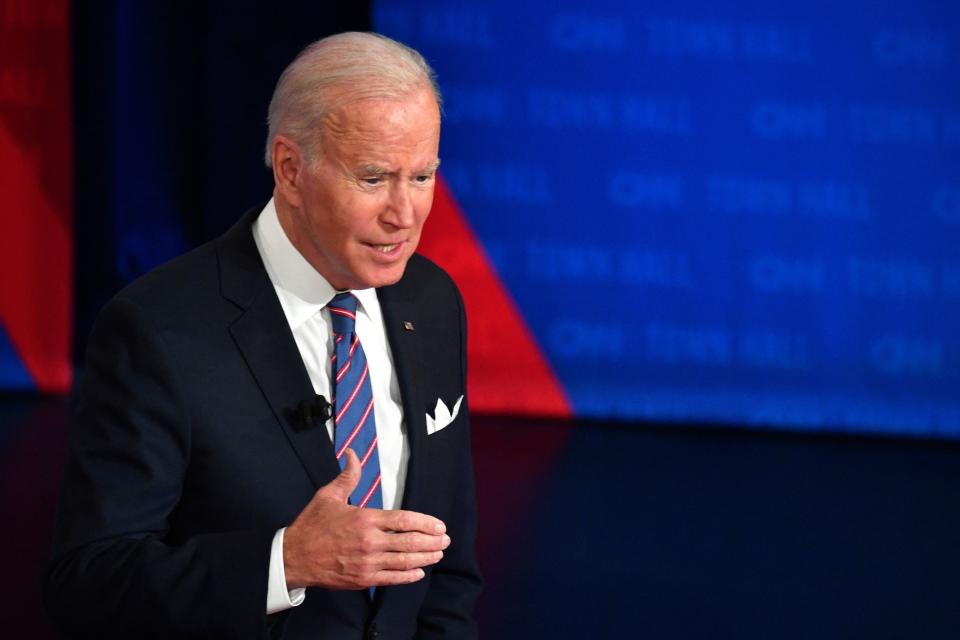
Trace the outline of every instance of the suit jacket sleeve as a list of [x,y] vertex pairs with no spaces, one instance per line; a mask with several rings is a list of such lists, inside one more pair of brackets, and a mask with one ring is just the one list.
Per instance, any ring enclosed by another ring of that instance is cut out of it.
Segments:
[[476,600],[481,589],[482,581],[475,553],[477,514],[466,391],[467,356],[466,341],[466,318],[462,299],[457,288],[451,283],[457,305],[459,327],[460,383],[464,401],[455,424],[449,425],[449,436],[461,439],[456,448],[459,457],[451,462],[451,468],[459,470],[453,495],[453,503],[447,513],[440,514],[445,521],[451,534],[451,544],[445,552],[443,558],[433,569],[430,576],[430,585],[419,613],[417,638],[431,639],[435,638],[464,639],[476,638],[478,633],[473,613]]
[[159,333],[136,303],[118,296],[102,311],[88,343],[87,366],[77,393],[54,544],[54,555],[45,582],[45,601],[54,620],[73,635],[85,637],[156,637],[253,638],[267,635],[265,607],[272,530],[224,531],[170,540],[171,517],[180,497],[190,454],[190,413],[178,384],[177,366]]

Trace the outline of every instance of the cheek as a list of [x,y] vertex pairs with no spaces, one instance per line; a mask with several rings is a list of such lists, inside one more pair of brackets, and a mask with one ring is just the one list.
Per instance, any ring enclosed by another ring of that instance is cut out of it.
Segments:
[[344,236],[353,236],[362,235],[375,225],[377,216],[381,206],[375,199],[363,194],[351,194],[339,199],[337,203],[335,229],[338,234]]
[[428,191],[420,195],[416,202],[415,210],[416,209],[418,222],[421,224],[426,220],[432,208],[434,196],[433,188]]

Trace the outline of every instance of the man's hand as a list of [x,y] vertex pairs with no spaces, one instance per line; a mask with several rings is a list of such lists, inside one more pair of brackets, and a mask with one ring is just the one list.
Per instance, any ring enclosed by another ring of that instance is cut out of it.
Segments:
[[288,588],[319,586],[332,589],[354,589],[411,583],[424,578],[423,567],[436,563],[443,557],[442,550],[451,544],[444,523],[428,515],[409,511],[370,509],[361,509],[347,504],[347,500],[361,478],[361,468],[356,453],[348,448],[346,468],[334,480],[317,491],[313,498],[284,533],[283,550],[285,576]]

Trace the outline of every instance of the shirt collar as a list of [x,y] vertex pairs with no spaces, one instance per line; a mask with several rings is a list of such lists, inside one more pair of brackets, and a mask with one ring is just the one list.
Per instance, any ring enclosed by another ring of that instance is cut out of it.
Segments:
[[[324,308],[338,292],[320,273],[315,270],[290,241],[279,222],[274,201],[272,197],[252,226],[254,238],[268,275],[276,290],[282,307],[291,329],[295,329]],[[352,291],[360,303],[361,310],[369,310],[378,304],[375,288]]]

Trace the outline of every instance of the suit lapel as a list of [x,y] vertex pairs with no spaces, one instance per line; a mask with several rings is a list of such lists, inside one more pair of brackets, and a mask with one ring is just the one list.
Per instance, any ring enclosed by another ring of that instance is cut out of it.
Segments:
[[404,322],[410,322],[416,328],[419,319],[415,306],[401,296],[398,289],[399,285],[378,289],[378,294],[401,393],[407,436],[410,447],[410,454],[401,508],[415,510],[423,495],[420,480],[422,474],[420,470],[424,462],[426,424],[421,384],[423,365],[420,341],[423,337],[415,331],[404,329]]
[[265,270],[253,239],[251,226],[258,213],[259,209],[247,213],[222,239],[218,250],[221,272],[221,293],[238,307],[239,315],[228,327],[232,336],[285,434],[313,483],[318,488],[326,484],[340,472],[327,431],[322,425],[302,429],[293,412],[301,401],[313,396],[314,390],[272,284]]

